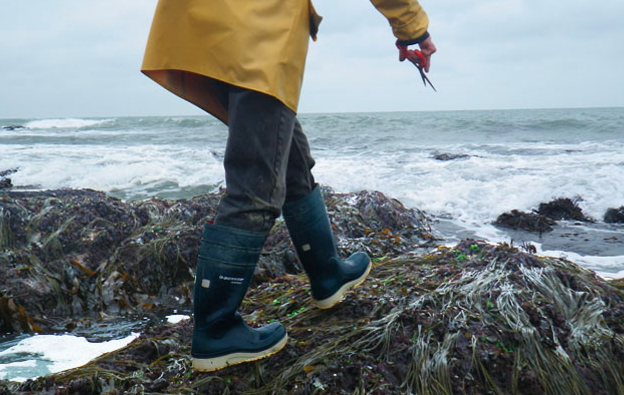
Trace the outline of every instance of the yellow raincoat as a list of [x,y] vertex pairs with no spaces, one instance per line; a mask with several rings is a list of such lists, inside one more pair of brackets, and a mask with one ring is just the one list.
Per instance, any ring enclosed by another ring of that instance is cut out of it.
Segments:
[[[310,0],[159,0],[152,25],[141,71],[167,89],[212,114],[227,124],[227,111],[216,97],[212,88],[215,80],[262,92],[275,97],[295,112],[297,111],[308,45],[308,35],[315,39],[321,17],[316,13]],[[401,40],[410,40],[420,37],[426,32],[428,21],[426,14],[415,0],[370,0],[389,21],[395,36]]]

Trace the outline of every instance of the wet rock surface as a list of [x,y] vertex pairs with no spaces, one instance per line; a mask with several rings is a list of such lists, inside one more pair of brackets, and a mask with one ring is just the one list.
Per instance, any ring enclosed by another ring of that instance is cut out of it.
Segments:
[[543,233],[552,231],[554,226],[558,220],[571,220],[592,223],[593,219],[586,217],[576,202],[568,198],[559,198],[547,203],[541,203],[537,209],[530,213],[514,210],[502,214],[494,221],[494,225],[505,228],[537,233]]
[[[619,220],[624,221],[624,207],[617,209],[609,209],[604,217],[604,221],[597,221],[585,215],[577,204],[579,200],[573,200],[565,198],[560,198],[547,203],[541,203],[538,208],[528,213],[516,210],[501,214],[493,224],[501,229],[510,240],[519,242],[540,243],[542,251],[563,251],[587,256],[608,257],[620,256],[624,254],[623,234]],[[619,265],[614,266],[613,271],[607,266],[595,265],[591,267],[607,275],[617,275]],[[463,238],[476,237],[472,234],[466,234]]]
[[[203,225],[214,217],[220,194],[203,195],[192,199],[172,201],[157,199],[134,202],[125,202],[92,190],[53,190],[35,192],[5,191],[0,193],[0,329],[1,333],[79,331],[95,324],[130,316],[155,317],[167,312],[190,310],[196,257]],[[349,194],[336,194],[326,187],[324,193],[340,248],[345,255],[363,249],[375,256],[404,253],[420,246],[430,246],[434,241],[425,215],[379,193],[366,191]],[[267,241],[254,278],[254,284],[261,284],[271,279],[302,272],[283,221],[279,218]]]
[[460,159],[466,159],[470,157],[470,155],[464,154],[441,153],[440,153],[435,153],[433,156],[434,159],[440,161],[450,161]]
[[537,211],[539,214],[554,220],[573,220],[585,222],[593,222],[593,220],[585,216],[576,202],[568,198],[558,198],[548,203],[541,203]]
[[608,209],[603,218],[606,223],[624,223],[624,206],[619,207],[621,208],[612,208]]
[[10,169],[6,170],[0,171],[0,190],[9,188],[13,187],[11,179],[7,177],[7,176],[17,172],[17,169]]
[[522,230],[530,232],[542,233],[552,231],[555,222],[544,216],[539,214],[522,212],[517,210],[513,210],[510,212],[501,214],[493,224],[497,226],[517,230]]
[[21,383],[0,383],[0,392],[19,394],[161,394],[198,393],[221,394],[460,394],[616,394],[624,392],[624,285],[621,281],[607,282],[569,261],[535,256],[527,245],[523,250],[507,244],[491,245],[479,240],[465,240],[452,248],[440,247],[427,254],[402,254],[375,260],[369,279],[347,295],[339,305],[329,311],[312,308],[305,275],[288,275],[252,287],[240,310],[251,325],[263,325],[273,320],[282,321],[289,333],[289,343],[281,352],[269,358],[207,374],[193,372],[190,366],[189,347],[193,323],[189,319],[175,325],[159,324],[146,329],[141,337],[122,349],[103,356],[83,367]]
[[26,128],[25,127],[21,125],[5,125],[1,127],[3,128],[1,129],[11,131],[22,129]]

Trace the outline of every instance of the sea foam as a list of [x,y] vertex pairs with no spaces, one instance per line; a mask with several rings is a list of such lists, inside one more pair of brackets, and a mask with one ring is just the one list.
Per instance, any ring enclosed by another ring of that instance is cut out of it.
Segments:
[[112,122],[112,119],[91,119],[69,118],[62,118],[58,119],[45,119],[29,121],[23,126],[29,129],[72,129],[90,127],[96,126]]
[[0,364],[0,379],[8,379],[14,381],[20,381],[81,366],[100,355],[122,348],[138,337],[137,332],[125,338],[99,343],[91,343],[84,338],[67,335],[38,335],[26,338],[10,348],[0,352],[0,360],[10,360],[14,361],[4,364]]

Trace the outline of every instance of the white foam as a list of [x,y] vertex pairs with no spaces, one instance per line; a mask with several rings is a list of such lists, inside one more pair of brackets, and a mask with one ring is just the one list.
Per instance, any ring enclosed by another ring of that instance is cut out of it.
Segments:
[[[503,213],[514,209],[530,211],[542,203],[558,197],[583,197],[579,204],[586,214],[600,221],[607,208],[622,206],[624,190],[624,143],[610,144],[588,143],[576,145],[554,145],[542,148],[544,155],[531,155],[513,154],[527,148],[524,144],[510,144],[503,146],[451,146],[425,147],[415,152],[370,152],[364,157],[333,155],[329,157],[319,156],[315,170],[317,178],[322,183],[330,185],[340,191],[352,191],[362,189],[377,189],[400,200],[410,206],[419,208],[433,215],[448,216],[466,225],[490,223]],[[431,158],[431,151],[460,152],[471,156],[465,159],[443,162]],[[540,146],[530,148],[540,151]]]
[[580,265],[584,267],[595,271],[601,278],[612,279],[624,278],[624,270],[620,270],[624,267],[624,255],[620,256],[589,256],[567,251],[551,250],[542,250],[540,245],[536,243],[535,246],[539,255],[549,256],[557,258],[562,258]]
[[0,169],[18,167],[18,172],[11,175],[14,185],[28,185],[44,189],[69,188],[89,188],[106,192],[117,191],[125,191],[146,196],[152,195],[161,188],[167,185],[171,188],[181,188],[203,185],[218,185],[223,179],[223,166],[206,150],[198,150],[191,147],[136,146],[116,147],[106,147],[83,145],[79,150],[72,146],[43,146],[11,145],[6,147],[6,155],[0,156]]
[[63,118],[59,119],[50,119],[34,120],[27,123],[24,126],[29,129],[52,129],[79,128],[90,127],[107,123],[112,121],[112,119],[105,119],[97,120],[91,119],[69,118]]
[[[569,133],[519,129],[510,135],[498,132],[499,128],[510,130],[516,128],[517,116],[533,125],[536,114],[502,114],[497,112],[484,114],[427,115],[411,114],[322,115],[307,118],[306,125],[316,163],[314,173],[317,181],[338,191],[378,190],[412,207],[423,210],[431,215],[448,219],[489,241],[505,241],[505,234],[490,225],[500,214],[513,210],[530,211],[557,197],[584,198],[579,203],[585,214],[600,221],[607,209],[624,205],[624,142],[616,134],[611,141],[601,140],[598,134],[582,134],[586,129],[570,129]],[[20,169],[10,176],[14,185],[28,185],[38,188],[90,188],[132,198],[155,196],[176,197],[176,192],[187,190],[191,193],[210,192],[224,181],[222,159],[225,142],[224,127],[199,119],[174,118],[170,119],[152,118],[144,120],[117,118],[114,122],[120,127],[88,130],[37,130],[44,138],[26,142],[13,135],[6,138],[9,143],[1,146],[0,169]],[[87,119],[30,121],[29,125],[44,127],[106,121]],[[433,159],[436,153],[466,155],[460,159],[444,161]],[[577,116],[576,112],[568,112],[566,116]],[[187,122],[194,127],[180,127]],[[553,126],[546,122],[546,131]]]
[[[28,360],[13,362],[6,364],[0,364],[0,377],[12,380],[22,379],[32,373],[28,378],[33,378],[45,374],[54,373],[81,366],[102,354],[116,350],[125,346],[138,337],[138,333],[134,333],[126,338],[99,343],[91,343],[84,338],[67,335],[37,335],[23,340],[14,346],[0,352],[0,357],[18,359],[30,358]],[[43,360],[44,366],[39,369],[24,370],[19,368],[31,368],[37,366]]]
[[612,272],[608,272],[596,271],[597,275],[605,279],[609,280],[620,279],[624,278],[624,270],[621,270],[621,271],[613,273]]
[[187,315],[170,315],[165,318],[167,318],[167,322],[172,324],[176,324],[184,320],[190,319],[191,318]]

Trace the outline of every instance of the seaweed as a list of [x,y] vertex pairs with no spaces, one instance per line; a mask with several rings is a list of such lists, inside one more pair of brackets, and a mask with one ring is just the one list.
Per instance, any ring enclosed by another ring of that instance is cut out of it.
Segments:
[[572,200],[568,198],[558,198],[546,203],[540,203],[538,209],[530,213],[523,212],[516,210],[499,215],[493,224],[500,227],[531,232],[543,233],[552,231],[557,220],[573,220],[594,223],[594,220],[585,216],[578,204],[581,199]]
[[577,205],[580,198],[574,200],[567,198],[558,198],[548,203],[541,203],[538,208],[538,213],[554,220],[575,220],[585,222],[595,222],[583,214],[582,209]]
[[537,256],[506,244],[493,245],[477,240],[465,240],[452,248],[440,247],[425,254],[404,254],[376,260],[369,279],[331,310],[318,310],[311,306],[307,279],[302,275],[289,275],[259,284],[250,290],[241,308],[246,320],[253,326],[279,319],[288,329],[290,340],[286,348],[272,357],[206,374],[192,371],[189,354],[192,320],[153,326],[125,348],[103,356],[83,367],[19,384],[3,384],[17,394],[33,392],[97,394],[148,394],[165,393],[188,394],[412,394],[426,395],[459,394],[624,394],[624,331],[621,324],[624,310],[624,288],[620,282],[605,282],[592,272],[566,260]]
[[[0,280],[2,294],[24,309],[24,313],[35,325],[24,325],[16,320],[19,314],[12,312],[0,315],[0,326],[8,332],[33,332],[36,325],[38,331],[52,332],[84,327],[94,320],[114,320],[120,316],[144,315],[154,318],[166,312],[190,310],[196,258],[203,225],[213,219],[219,199],[225,191],[177,201],[157,199],[124,202],[93,190],[52,190],[48,191],[9,191],[0,193]],[[425,215],[379,193],[365,191],[349,194],[338,194],[324,187],[326,200],[341,251],[347,254],[362,249],[379,256],[404,252],[416,247],[432,245],[435,241]],[[280,217],[268,238],[253,284],[259,284],[287,274],[302,273],[284,223]]]
[[493,224],[497,226],[512,229],[517,229],[532,232],[540,233],[549,232],[553,230],[552,226],[556,223],[545,216],[539,214],[522,212],[514,209],[510,212],[501,214]]
[[0,321],[3,331],[16,332],[68,330],[78,332],[133,316],[148,317],[152,322],[138,339],[122,349],[99,357],[82,367],[20,383],[0,382],[0,393],[111,394],[412,394],[427,395],[456,394],[624,394],[624,283],[599,279],[593,272],[563,259],[535,256],[533,246],[493,245],[480,240],[464,240],[452,248],[437,246],[426,216],[376,192],[337,194],[325,188],[326,203],[342,254],[362,248],[372,254],[374,265],[368,280],[330,311],[312,308],[307,278],[302,274],[282,220],[278,220],[265,246],[254,283],[240,309],[252,327],[278,320],[286,326],[290,341],[285,349],[269,358],[207,374],[193,372],[190,361],[191,319],[175,325],[159,322],[159,313],[190,308],[194,261],[202,225],[213,216],[219,193],[181,201],[152,200],[125,203],[94,191],[3,192],[0,197],[2,235]]
[[603,218],[604,222],[609,223],[624,223],[624,206],[622,206],[618,208],[609,208],[605,213]]

